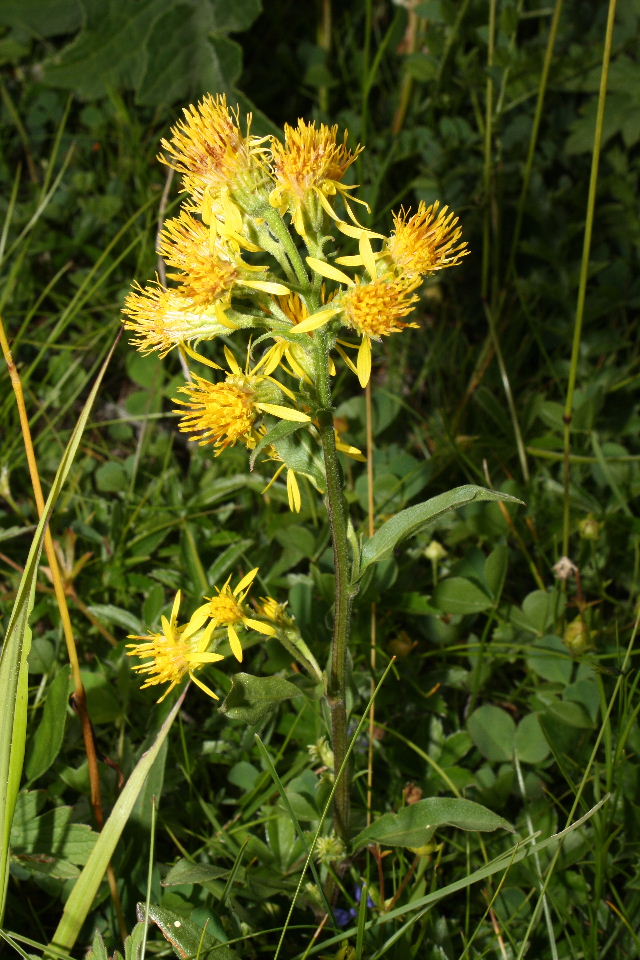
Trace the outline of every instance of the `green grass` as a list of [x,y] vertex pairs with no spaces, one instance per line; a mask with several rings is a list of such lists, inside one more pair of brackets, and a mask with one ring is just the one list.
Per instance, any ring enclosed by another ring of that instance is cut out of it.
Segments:
[[[422,856],[398,846],[360,851],[339,868],[332,883],[339,913],[314,937],[326,909],[319,889],[335,867],[312,860],[287,926],[287,918],[315,833],[328,834],[330,782],[322,752],[328,724],[318,699],[286,699],[253,727],[222,714],[191,689],[121,835],[113,860],[133,958],[142,940],[135,905],[150,916],[145,955],[174,956],[161,931],[182,930],[185,951],[213,958],[276,957],[319,956],[434,960],[633,957],[638,953],[639,709],[636,643],[639,574],[638,231],[636,212],[639,132],[631,108],[640,86],[636,56],[638,13],[620,4],[614,29],[599,167],[590,206],[588,190],[608,6],[444,1],[420,5],[413,25],[400,7],[370,2],[333,6],[330,50],[305,14],[270,0],[258,20],[235,38],[244,51],[244,74],[229,78],[256,107],[258,129],[310,117],[345,126],[367,147],[354,176],[377,213],[372,227],[390,228],[390,209],[440,198],[459,214],[473,255],[423,292],[418,329],[388,340],[377,356],[373,396],[375,521],[460,484],[491,486],[525,500],[526,507],[472,504],[408,541],[363,582],[354,619],[350,733],[364,716],[371,697],[371,604],[376,604],[377,681],[396,656],[376,696],[372,802],[376,816],[405,808],[409,799],[460,796],[483,804],[514,826],[517,834],[439,829]],[[323,504],[308,486],[301,516],[290,515],[282,481],[262,498],[272,464],[248,472],[246,454],[233,448],[215,460],[179,435],[169,402],[183,378],[177,359],[141,358],[122,338],[110,363],[55,510],[51,529],[58,542],[99,755],[106,814],[167,716],[137,684],[124,653],[125,635],[155,628],[181,587],[192,610],[206,589],[259,564],[259,594],[286,600],[321,668],[326,665],[333,585],[329,535]],[[1,311],[24,390],[46,496],[92,385],[120,326],[119,309],[132,280],[154,275],[154,242],[165,178],[154,156],[187,95],[146,104],[125,81],[96,100],[39,82],[38,64],[73,35],[31,38],[17,14],[0,39],[9,70],[4,82]],[[51,582],[41,564],[31,616],[26,760],[3,931],[7,956],[36,956],[52,938],[90,849],[93,820],[80,722],[67,702],[66,652]],[[0,402],[0,595],[6,628],[38,521],[12,391],[3,366]],[[110,954],[124,946],[105,881],[80,926],[75,957],[101,932]],[[367,413],[353,376],[340,374],[335,388],[346,439],[364,449]],[[262,641],[248,651],[243,671],[300,682],[283,647]],[[365,825],[369,743],[367,722],[353,744],[355,833]],[[357,525],[367,533],[366,466],[347,463],[347,497]],[[230,692],[234,667],[206,673],[222,696]],[[560,582],[552,569],[566,552],[580,575]],[[534,833],[528,856],[490,864]],[[559,844],[545,841],[603,804]],[[595,226],[588,258],[582,258],[589,209]],[[434,538],[447,550],[437,562],[425,552]],[[375,905],[355,898],[363,882]],[[194,74],[189,97],[206,87]]]

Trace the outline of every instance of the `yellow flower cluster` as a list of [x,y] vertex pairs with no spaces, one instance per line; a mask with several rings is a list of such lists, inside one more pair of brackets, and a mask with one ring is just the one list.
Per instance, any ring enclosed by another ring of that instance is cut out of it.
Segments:
[[195,611],[187,623],[181,625],[177,622],[182,593],[177,592],[169,619],[161,617],[161,632],[143,636],[131,635],[128,639],[140,642],[128,644],[127,654],[143,660],[132,668],[146,678],[141,688],[162,684],[169,684],[158,702],[162,701],[179,684],[188,676],[198,686],[213,699],[219,699],[217,695],[195,675],[205,665],[225,659],[223,655],[209,649],[221,628],[226,634],[232,654],[241,662],[244,656],[239,632],[250,630],[268,637],[276,636],[280,625],[284,622],[284,607],[271,598],[263,597],[256,605],[258,618],[253,616],[246,603],[247,595],[259,570],[255,567],[232,588],[230,577],[221,588],[216,588],[216,596],[203,599],[207,601]]
[[[216,455],[238,444],[277,467],[269,486],[283,473],[290,510],[301,511],[300,473],[323,490],[323,461],[312,452],[326,436],[330,396],[329,377],[336,373],[335,358],[341,358],[365,388],[371,376],[373,342],[419,324],[411,319],[424,278],[459,263],[468,252],[456,215],[438,203],[396,213],[389,237],[361,226],[354,212],[354,204],[370,208],[344,180],[362,149],[334,126],[299,120],[296,126],[285,125],[282,139],[252,135],[250,115],[243,127],[237,110],[230,109],[224,95],[208,96],[188,107],[162,144],[161,161],[179,174],[184,201],[178,215],[166,221],[158,238],[157,250],[164,263],[160,277],[143,286],[136,283],[124,302],[123,321],[138,351],[165,356],[175,348],[186,366],[193,360],[216,372],[208,377],[190,371],[175,400],[181,431]],[[257,620],[248,614],[244,598],[255,576],[255,569],[233,589],[228,581],[183,624],[178,623],[180,593],[160,633],[132,637],[129,653],[144,661],[135,668],[146,678],[144,685],[169,684],[164,696],[188,675],[212,697],[216,695],[195,676],[199,668],[222,657],[209,649],[223,627],[234,656],[243,657],[239,629],[250,629],[271,637],[288,617],[275,601],[264,597]],[[243,363],[225,343],[226,369],[200,351],[199,344],[248,330],[256,331],[252,341],[242,347]],[[360,450],[341,440],[335,431],[334,448],[361,460]],[[333,256],[340,243],[356,241],[358,254]],[[355,336],[356,343],[341,339],[342,331]],[[347,349],[357,349],[355,363]]]
[[[417,291],[425,277],[457,264],[468,253],[456,215],[438,202],[394,214],[394,228],[389,238],[360,226],[351,204],[366,204],[352,194],[356,187],[342,181],[363,148],[348,146],[348,132],[340,140],[337,127],[299,121],[295,128],[285,123],[283,140],[250,134],[250,116],[243,132],[237,111],[229,109],[224,95],[208,96],[188,108],[162,145],[164,153],[159,159],[180,173],[187,199],[178,217],[167,222],[159,238],[158,252],[174,271],[168,276],[178,285],[168,290],[157,282],[133,290],[124,304],[125,325],[139,350],[168,353],[171,349],[214,338],[242,328],[261,327],[276,341],[269,355],[299,381],[311,381],[312,336],[302,337],[330,324],[333,331],[343,326],[360,337],[357,364],[351,363],[342,349],[338,350],[365,386],[371,374],[371,342],[415,325],[404,320],[418,302]],[[317,289],[319,282],[331,280],[335,288],[321,309],[300,291],[301,271],[294,269],[298,236],[306,247],[309,288]],[[323,253],[328,216],[338,232],[359,242],[359,255],[339,257],[331,264]],[[277,214],[283,230],[287,229],[282,218],[289,216],[295,231],[284,244],[267,211]],[[343,271],[342,266],[365,267],[365,273],[354,278]],[[346,210],[347,222],[335,212],[338,197]],[[203,393],[195,392],[197,408],[202,414]],[[194,428],[206,431],[201,417],[194,416]],[[376,252],[371,241],[383,241]]]

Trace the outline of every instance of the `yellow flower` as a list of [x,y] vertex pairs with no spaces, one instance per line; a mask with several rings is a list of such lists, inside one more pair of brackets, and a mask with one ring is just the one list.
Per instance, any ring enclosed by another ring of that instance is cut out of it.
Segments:
[[183,109],[184,117],[171,129],[172,139],[160,141],[168,156],[158,156],[160,160],[183,175],[183,185],[186,192],[193,193],[202,192],[204,206],[220,201],[219,207],[221,211],[229,204],[228,191],[253,173],[262,178],[266,175],[262,163],[264,138],[249,136],[250,114],[247,118],[247,136],[243,135],[239,127],[238,110],[230,111],[224,94],[213,96],[207,93],[198,104]]
[[174,347],[201,339],[210,339],[237,328],[227,317],[223,306],[220,300],[205,308],[192,297],[178,290],[168,289],[156,282],[144,287],[134,283],[134,289],[128,294],[122,311],[126,318],[123,322],[125,329],[134,332],[132,342],[142,354],[157,350],[162,358]]
[[280,626],[289,627],[295,623],[294,618],[286,612],[287,603],[282,604],[270,597],[262,597],[255,604],[257,614],[263,619],[268,620]]
[[300,118],[296,129],[285,123],[284,129],[285,139],[284,144],[272,137],[271,146],[272,174],[276,185],[269,198],[272,205],[282,213],[289,211],[296,230],[302,236],[306,234],[305,215],[313,221],[317,219],[315,205],[316,199],[332,219],[338,219],[327,198],[340,193],[348,211],[352,217],[346,194],[355,187],[341,184],[342,179],[363,148],[358,145],[352,152],[347,146],[348,133],[346,131],[341,144],[337,139],[338,127],[322,124],[318,127],[313,123],[308,124]]
[[419,279],[405,278],[396,278],[389,275],[383,276],[368,283],[356,283],[341,297],[346,322],[353,330],[362,335],[356,366],[357,373],[361,386],[365,387],[370,379],[371,367],[371,339],[377,339],[401,331],[408,327],[418,327],[416,323],[405,322],[402,318],[410,314],[419,298],[413,293],[420,284]]
[[283,419],[305,423],[311,419],[307,414],[293,408],[270,402],[279,391],[295,396],[290,391],[271,377],[259,371],[264,363],[264,358],[251,370],[247,369],[243,372],[231,351],[225,346],[225,354],[230,371],[223,382],[213,383],[194,374],[193,382],[178,388],[190,398],[186,400],[174,398],[175,402],[187,408],[179,424],[180,431],[199,433],[190,439],[198,441],[200,445],[213,444],[217,447],[216,454],[240,441],[251,450],[255,446],[260,436],[254,426],[263,412]]
[[138,657],[148,662],[136,665],[132,668],[139,673],[148,675],[141,689],[155,685],[169,683],[168,688],[157,701],[161,702],[188,675],[192,681],[213,699],[220,698],[194,674],[205,664],[223,660],[223,656],[207,651],[215,625],[211,624],[202,630],[202,620],[194,615],[186,625],[178,626],[177,619],[181,598],[180,590],[175,598],[169,620],[161,618],[162,632],[144,636],[132,635],[127,639],[144,641],[140,643],[127,644],[127,655]]
[[[247,264],[240,256],[238,244],[222,237],[205,224],[197,220],[186,211],[182,211],[179,218],[167,221],[159,237],[158,250],[167,263],[178,268],[182,272],[170,276],[181,283],[183,291],[197,303],[207,306],[217,301],[225,308],[229,307],[232,290],[237,286],[275,295],[289,295],[289,289],[283,284],[255,277],[267,270],[266,266]],[[255,252],[261,249],[252,245]]]
[[204,224],[183,211],[178,218],[166,221],[158,239],[158,252],[169,265],[178,268],[181,272],[170,277],[179,281],[185,293],[193,298],[194,302],[206,306],[217,300],[229,301],[231,291],[238,278],[238,268],[221,242],[212,243],[211,230]]
[[240,627],[253,630],[268,636],[274,636],[277,631],[271,624],[264,623],[249,616],[244,602],[259,568],[254,568],[232,589],[230,585],[230,576],[222,588],[216,588],[218,596],[206,599],[207,603],[197,609],[192,619],[202,624],[207,618],[211,618],[210,627],[214,629],[219,626],[225,626],[232,652],[238,661],[242,661],[243,657],[242,646],[236,629]]
[[396,271],[401,274],[413,277],[431,274],[439,270],[456,265],[469,253],[466,242],[461,240],[462,232],[455,214],[445,206],[440,209],[440,205],[438,201],[427,207],[424,202],[420,203],[415,214],[402,210],[393,216],[395,229],[386,244],[386,252],[391,260]]

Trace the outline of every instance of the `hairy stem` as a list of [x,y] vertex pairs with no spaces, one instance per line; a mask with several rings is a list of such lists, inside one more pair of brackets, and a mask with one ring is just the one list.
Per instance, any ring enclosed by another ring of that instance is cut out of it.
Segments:
[[[329,365],[327,334],[320,333],[315,336],[318,344],[317,367],[317,389],[321,408],[318,414],[318,422],[323,452],[327,480],[326,501],[333,546],[335,577],[335,609],[327,697],[331,716],[334,769],[338,774],[346,755],[348,746],[346,700],[347,658],[349,633],[351,596],[347,532],[347,508],[343,492],[343,478],[337,454],[331,402],[331,390],[328,371]],[[348,766],[343,773],[334,796],[334,811],[336,832],[347,842],[348,837],[350,802],[350,772]]]

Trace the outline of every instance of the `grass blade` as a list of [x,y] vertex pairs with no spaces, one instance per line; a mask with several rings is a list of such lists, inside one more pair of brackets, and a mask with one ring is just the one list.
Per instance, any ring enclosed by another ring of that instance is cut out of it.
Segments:
[[80,875],[77,880],[67,901],[61,918],[52,940],[52,945],[69,950],[73,947],[89,911],[121,835],[150,770],[182,705],[187,688],[183,692],[163,723],[151,747],[142,755],[117,800]]
[[23,767],[26,736],[27,708],[27,665],[31,642],[29,619],[33,605],[37,573],[46,527],[70,470],[100,386],[115,347],[114,343],[94,383],[63,455],[40,521],[36,529],[7,628],[0,660],[0,923],[4,914],[9,874],[9,836]]

